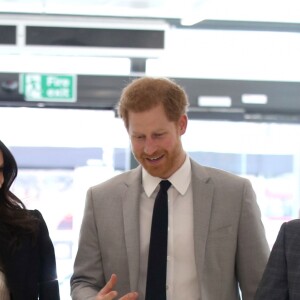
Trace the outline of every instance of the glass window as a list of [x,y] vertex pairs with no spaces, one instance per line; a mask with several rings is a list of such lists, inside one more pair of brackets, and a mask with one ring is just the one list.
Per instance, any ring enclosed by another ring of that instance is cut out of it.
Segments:
[[[13,187],[14,191],[30,209],[40,209],[46,221],[55,247],[62,300],[70,299],[69,281],[72,271],[85,200],[85,195],[89,186],[99,183],[129,168],[130,146],[126,131],[121,120],[115,117],[114,112],[110,111],[22,108],[0,108],[1,139],[10,147],[16,158],[19,166],[19,174]],[[204,165],[220,168],[250,179],[257,194],[257,200],[262,212],[262,217],[270,247],[274,242],[280,226],[284,221],[299,217],[299,205],[300,141],[296,138],[300,133],[300,124],[285,124],[190,120],[186,134],[182,137],[184,146],[192,158]],[[16,124],[12,123],[12,119],[17,120]]]
[[299,217],[299,175],[300,167],[299,162],[300,144],[299,140],[295,138],[300,132],[300,125],[294,124],[256,123],[220,121],[203,121],[191,120],[186,134],[183,138],[183,142],[191,157],[201,164],[210,166],[222,169],[250,179],[257,196],[257,200],[262,212],[262,218],[266,231],[268,241],[271,247],[273,245],[281,224],[285,221]]

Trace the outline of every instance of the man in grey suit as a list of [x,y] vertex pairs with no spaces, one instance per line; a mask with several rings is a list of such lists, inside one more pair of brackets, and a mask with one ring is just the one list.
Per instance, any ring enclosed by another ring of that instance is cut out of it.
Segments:
[[[130,138],[132,151],[140,165],[136,168],[115,177],[88,190],[84,215],[81,228],[78,251],[74,265],[74,271],[71,281],[71,294],[73,300],[91,299],[102,300],[116,299],[117,295],[123,299],[155,300],[159,299],[176,300],[238,300],[242,294],[242,300],[253,300],[256,290],[269,256],[269,248],[266,240],[260,212],[252,186],[248,180],[224,171],[202,166],[189,158],[182,145],[181,137],[186,131],[188,120],[187,116],[188,98],[183,88],[173,81],[166,78],[143,77],[134,80],[124,88],[118,107],[119,115],[123,120]],[[161,179],[166,179],[172,183],[168,191],[168,220],[166,290],[155,299],[145,296],[147,280],[148,257],[152,215],[154,203]],[[195,141],[201,146],[201,132],[199,140]]]
[[254,300],[300,300],[300,220],[296,219],[282,224],[276,240],[273,247],[265,270]]

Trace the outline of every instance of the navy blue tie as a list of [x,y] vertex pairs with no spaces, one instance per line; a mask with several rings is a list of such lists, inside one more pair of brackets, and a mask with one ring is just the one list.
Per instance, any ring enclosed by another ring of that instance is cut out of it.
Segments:
[[164,180],[160,182],[160,189],[155,200],[152,219],[150,242],[149,248],[148,267],[147,274],[146,295],[145,300],[166,300],[166,282],[167,260],[167,252],[168,230],[168,196],[167,191],[171,184],[168,180]]

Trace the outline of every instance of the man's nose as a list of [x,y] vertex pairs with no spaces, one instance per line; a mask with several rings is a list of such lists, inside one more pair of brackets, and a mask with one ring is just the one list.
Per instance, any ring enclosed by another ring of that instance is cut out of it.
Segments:
[[156,152],[157,148],[157,146],[154,140],[153,142],[153,139],[146,139],[144,148],[144,152],[148,155],[151,155]]

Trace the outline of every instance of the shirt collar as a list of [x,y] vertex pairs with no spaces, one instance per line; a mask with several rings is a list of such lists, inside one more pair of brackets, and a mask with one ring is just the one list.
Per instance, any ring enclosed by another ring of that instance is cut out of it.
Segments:
[[[182,165],[175,173],[171,175],[168,179],[171,183],[181,195],[185,194],[191,181],[191,163],[189,158],[187,154],[185,160]],[[158,177],[151,176],[143,167],[142,172],[142,180],[144,189],[147,196],[150,197],[162,179]]]

